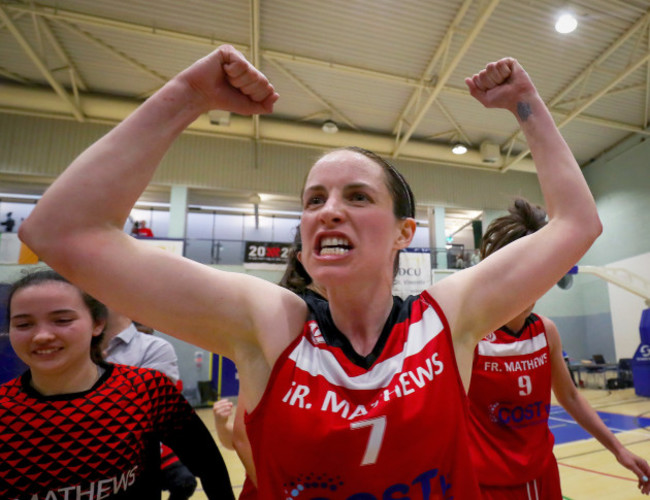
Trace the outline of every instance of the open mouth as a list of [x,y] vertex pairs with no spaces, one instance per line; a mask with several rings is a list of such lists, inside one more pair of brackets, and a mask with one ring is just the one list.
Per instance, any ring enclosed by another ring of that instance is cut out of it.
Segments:
[[60,348],[41,348],[33,351],[33,354],[38,355],[50,355],[62,349]]
[[321,240],[320,247],[320,255],[324,256],[329,255],[343,255],[347,253],[352,248],[349,241],[345,238],[341,237],[326,237]]

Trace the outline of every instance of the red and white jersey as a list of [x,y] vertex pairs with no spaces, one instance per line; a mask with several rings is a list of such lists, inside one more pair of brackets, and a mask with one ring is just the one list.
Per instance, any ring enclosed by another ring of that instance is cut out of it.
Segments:
[[476,349],[469,392],[470,410],[470,442],[473,460],[480,483],[488,485],[514,485],[527,482],[539,476],[552,456],[554,438],[548,426],[548,419],[550,407],[551,381],[550,354],[543,321],[539,316],[531,313],[519,335],[504,327],[490,334],[480,341]]
[[282,354],[274,367],[265,393],[257,408],[246,418],[247,430],[253,449],[260,499],[307,499],[378,500],[391,498],[472,500],[480,497],[469,454],[467,430],[467,400],[456,365],[449,328],[442,312],[427,292],[404,300],[395,297],[393,309],[375,349],[365,358],[353,352],[348,340],[335,327],[326,301],[305,297],[311,311],[303,332]]
[[246,475],[238,500],[257,500],[258,496],[257,488],[256,487],[248,475]]

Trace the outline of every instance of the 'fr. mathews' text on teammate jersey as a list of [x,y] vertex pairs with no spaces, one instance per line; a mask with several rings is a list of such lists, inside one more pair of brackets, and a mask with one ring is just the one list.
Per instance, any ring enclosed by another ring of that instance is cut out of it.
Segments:
[[552,451],[554,438],[548,426],[551,389],[551,375],[550,354],[543,321],[538,315],[531,314],[518,334],[504,327],[490,334],[480,341],[476,349],[469,392],[470,408],[470,443],[479,483],[489,485],[512,485],[525,483],[539,476],[553,457]]

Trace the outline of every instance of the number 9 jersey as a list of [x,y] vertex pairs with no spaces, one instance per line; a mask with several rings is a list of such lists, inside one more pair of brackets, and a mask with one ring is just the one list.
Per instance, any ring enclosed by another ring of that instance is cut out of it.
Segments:
[[302,333],[282,354],[274,367],[264,396],[253,412],[246,416],[247,431],[253,448],[260,499],[380,500],[393,498],[473,500],[480,497],[469,454],[467,427],[467,400],[457,368],[449,328],[442,312],[427,292],[403,300],[395,296],[392,311],[373,351],[366,357],[353,351],[348,339],[334,326],[327,301],[305,295],[310,312]]
[[543,320],[535,314],[530,314],[521,330],[516,333],[504,327],[490,334],[480,341],[475,351],[469,394],[470,408],[470,438],[472,457],[480,485],[513,486],[528,482],[540,476],[554,458],[552,453],[554,438],[548,426],[551,388],[551,373],[550,354]]

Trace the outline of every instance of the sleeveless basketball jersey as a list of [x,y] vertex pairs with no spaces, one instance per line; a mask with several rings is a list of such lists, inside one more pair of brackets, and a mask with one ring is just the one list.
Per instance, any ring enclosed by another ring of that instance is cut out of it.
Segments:
[[366,359],[353,352],[348,340],[335,327],[326,301],[305,297],[311,311],[302,333],[277,360],[264,395],[257,408],[245,418],[258,476],[259,499],[381,500],[393,498],[474,500],[480,496],[470,460],[467,438],[467,401],[456,365],[449,328],[440,308],[426,291],[403,301],[395,296],[393,309],[373,353]]
[[543,322],[539,316],[532,314],[527,319],[520,335],[516,336],[505,327],[490,334],[480,341],[475,352],[469,395],[470,415],[470,447],[479,483],[489,485],[514,485],[527,482],[539,476],[553,457],[552,452],[554,438],[548,426],[551,386],[550,354]]
[[239,495],[238,500],[257,500],[258,496],[257,488],[256,487],[248,475],[246,475],[241,491]]

